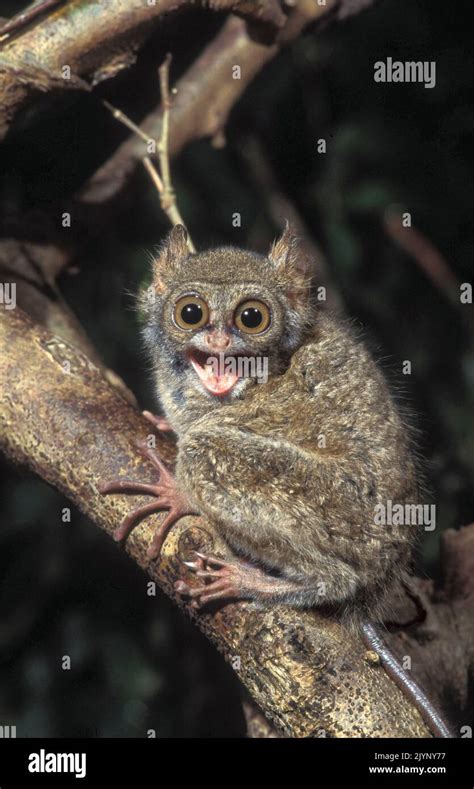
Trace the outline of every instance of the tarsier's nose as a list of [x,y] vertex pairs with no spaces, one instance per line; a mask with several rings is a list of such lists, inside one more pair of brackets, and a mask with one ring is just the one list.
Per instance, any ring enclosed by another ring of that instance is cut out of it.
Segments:
[[205,342],[209,349],[215,352],[223,352],[229,347],[231,340],[230,336],[226,332],[220,331],[212,331],[205,334]]

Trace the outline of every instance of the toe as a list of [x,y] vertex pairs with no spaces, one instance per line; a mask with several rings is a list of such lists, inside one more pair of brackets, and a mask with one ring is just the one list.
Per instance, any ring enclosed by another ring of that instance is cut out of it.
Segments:
[[221,572],[219,571],[203,570],[199,570],[195,572],[195,575],[200,578],[213,580],[222,577]]
[[231,599],[238,597],[237,591],[230,585],[226,582],[223,582],[221,586],[217,584],[213,584],[205,587],[205,591],[200,595],[200,604],[203,606],[210,602],[218,600]]

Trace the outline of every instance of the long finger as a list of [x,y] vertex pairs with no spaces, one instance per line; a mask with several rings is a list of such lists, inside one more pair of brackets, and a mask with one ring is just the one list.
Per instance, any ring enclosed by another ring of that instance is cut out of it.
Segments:
[[114,540],[118,542],[126,538],[137,524],[138,521],[141,520],[148,515],[161,510],[162,506],[159,501],[154,501],[149,504],[137,508],[129,513],[123,520],[121,524],[114,533]]
[[162,522],[155,531],[151,544],[147,551],[147,556],[151,559],[155,559],[159,556],[164,541],[170,529],[173,525],[182,515],[174,510],[170,510]]
[[156,496],[158,492],[155,485],[125,480],[116,480],[108,483],[104,483],[97,488],[101,494],[118,493],[142,493]]
[[[207,590],[211,587],[205,587],[206,593],[201,595],[199,600],[200,606],[203,606],[210,602],[217,600],[231,599],[235,599],[239,597],[238,593],[234,589],[230,588],[227,585],[223,587],[221,591],[216,591],[208,593]],[[212,586],[214,587],[214,583]]]

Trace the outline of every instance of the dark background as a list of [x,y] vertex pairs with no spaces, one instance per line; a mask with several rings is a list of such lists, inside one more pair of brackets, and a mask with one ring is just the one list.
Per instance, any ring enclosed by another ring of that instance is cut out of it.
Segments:
[[[261,72],[232,112],[227,129],[227,147],[217,151],[206,141],[194,142],[172,165],[182,213],[199,248],[229,242],[265,251],[278,229],[268,210],[268,200],[247,160],[252,140],[259,140],[281,189],[298,210],[323,253],[349,314],[362,325],[379,359],[416,415],[420,447],[437,512],[438,529],[426,536],[419,559],[419,572],[437,578],[440,533],[473,521],[474,430],[474,357],[468,328],[473,306],[461,306],[431,282],[418,264],[390,240],[382,222],[387,208],[396,204],[411,212],[414,225],[434,244],[460,282],[472,281],[474,231],[472,226],[474,125],[472,44],[474,5],[468,2],[382,0],[369,12],[320,32],[309,31]],[[146,578],[114,543],[72,507],[72,523],[62,524],[61,511],[71,503],[40,480],[16,471],[1,460],[0,599],[0,725],[17,725],[17,736],[143,736],[150,727],[161,737],[238,736],[244,733],[237,681],[219,655],[164,597],[146,597]],[[223,17],[193,11],[167,22],[143,49],[136,67],[89,95],[44,98],[20,117],[0,148],[2,237],[21,225],[25,237],[32,237],[28,217],[35,216],[35,238],[48,237],[49,227],[60,222],[58,206],[73,193],[127,134],[101,106],[97,96],[107,97],[138,121],[154,104],[159,91],[154,70],[168,48],[174,53],[172,80],[177,78],[221,25]],[[110,221],[100,229],[79,226],[72,229],[81,239],[78,274],[61,278],[61,289],[109,366],[119,371],[144,406],[153,407],[131,296],[148,274],[147,253],[169,229],[145,174],[138,171]],[[437,85],[432,91],[419,84],[378,84],[373,81],[373,63],[388,56],[402,60],[436,60]],[[412,376],[400,376],[402,360],[412,360]],[[242,213],[242,228],[233,228],[230,218],[235,210]],[[327,138],[327,154],[316,153],[317,139]],[[71,655],[71,671],[61,670],[62,655]],[[18,11],[18,4],[2,3],[2,14]]]

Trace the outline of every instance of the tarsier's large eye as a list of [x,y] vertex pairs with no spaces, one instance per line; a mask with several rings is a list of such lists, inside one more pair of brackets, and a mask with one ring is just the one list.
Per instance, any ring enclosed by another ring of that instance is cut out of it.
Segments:
[[258,300],[250,300],[244,302],[238,306],[234,316],[234,320],[236,327],[244,333],[255,334],[265,331],[269,326],[271,318],[268,306],[264,303]]
[[207,324],[209,320],[209,308],[205,301],[199,297],[194,295],[187,295],[178,299],[174,308],[174,321],[179,328],[186,330],[195,330],[201,328]]

